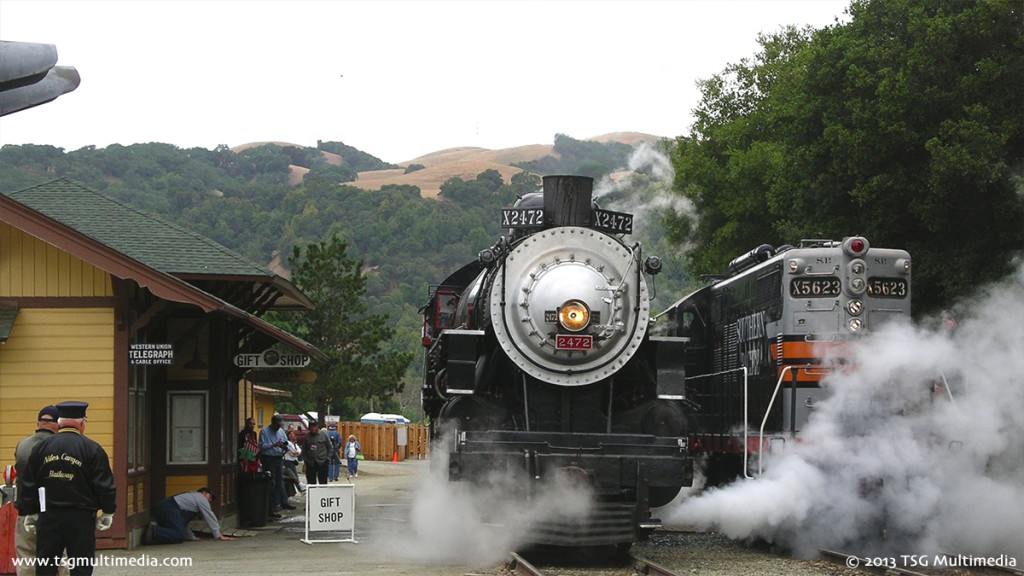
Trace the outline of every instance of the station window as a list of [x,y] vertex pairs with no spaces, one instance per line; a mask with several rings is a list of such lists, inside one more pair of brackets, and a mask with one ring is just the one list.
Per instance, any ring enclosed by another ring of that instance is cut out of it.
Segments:
[[208,416],[207,409],[208,403],[207,392],[203,391],[168,392],[168,464],[205,464],[207,460],[207,428]]

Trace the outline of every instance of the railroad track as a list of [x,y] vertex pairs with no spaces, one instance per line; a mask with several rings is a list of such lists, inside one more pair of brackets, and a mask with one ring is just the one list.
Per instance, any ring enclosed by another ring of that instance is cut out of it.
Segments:
[[[646,576],[680,576],[678,573],[656,563],[632,556],[628,566],[607,567],[598,569],[586,568],[586,574],[615,576],[616,575],[634,575],[638,574]],[[546,573],[516,553],[512,553],[506,567],[509,572],[518,576],[546,576]],[[566,574],[566,569],[560,567],[557,571],[561,574]]]

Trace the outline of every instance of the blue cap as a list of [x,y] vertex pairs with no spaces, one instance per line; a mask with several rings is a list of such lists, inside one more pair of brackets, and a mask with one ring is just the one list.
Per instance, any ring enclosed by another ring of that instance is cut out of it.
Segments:
[[39,411],[38,415],[37,420],[43,420],[46,415],[55,422],[59,417],[59,411],[56,406],[49,405],[44,407]]
[[90,405],[86,402],[80,401],[66,401],[57,404],[56,406],[59,411],[59,416],[62,418],[84,418],[86,415],[86,408]]

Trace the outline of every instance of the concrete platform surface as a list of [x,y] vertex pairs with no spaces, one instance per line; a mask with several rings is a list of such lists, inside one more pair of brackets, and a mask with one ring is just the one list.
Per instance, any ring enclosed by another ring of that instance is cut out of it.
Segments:
[[[429,483],[429,462],[412,460],[398,463],[365,461],[361,463],[358,477],[353,479],[355,504],[354,537],[357,542],[327,542],[305,543],[305,494],[294,498],[297,510],[285,510],[285,517],[264,527],[250,530],[234,529],[225,532],[238,538],[234,541],[219,541],[208,537],[176,545],[146,545],[133,550],[98,551],[95,575],[167,575],[244,574],[248,576],[264,574],[339,575],[385,574],[390,575],[451,576],[494,573],[487,560],[469,561],[469,555],[442,553],[430,540],[443,536],[432,531],[432,519],[418,512],[419,520],[412,521],[414,501],[434,498],[421,487]],[[311,539],[318,540],[349,538],[349,533],[311,532]],[[445,522],[438,517],[438,530],[443,532]]]

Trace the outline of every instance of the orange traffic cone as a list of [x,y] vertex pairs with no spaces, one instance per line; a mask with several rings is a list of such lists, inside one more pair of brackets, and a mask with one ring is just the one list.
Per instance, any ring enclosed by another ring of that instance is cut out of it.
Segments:
[[399,462],[397,450],[395,451],[394,452],[392,462]]

